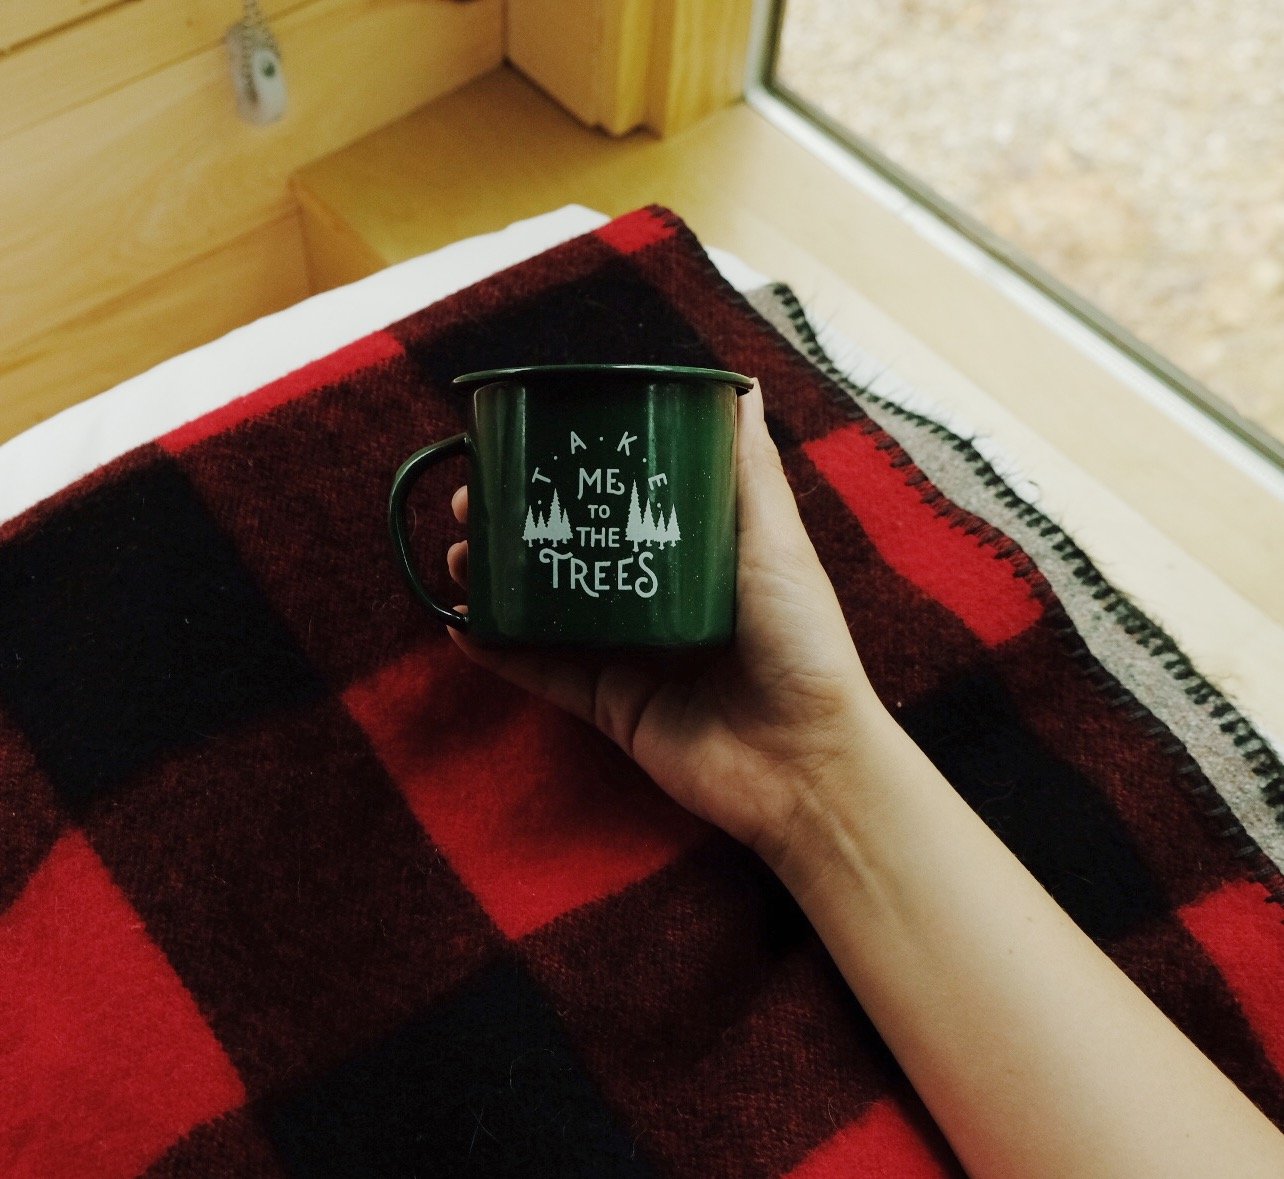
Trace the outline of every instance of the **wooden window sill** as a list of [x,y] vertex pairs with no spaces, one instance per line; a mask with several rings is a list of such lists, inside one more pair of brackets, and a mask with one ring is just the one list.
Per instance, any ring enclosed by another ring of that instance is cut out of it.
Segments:
[[642,130],[617,139],[584,127],[517,73],[505,66],[297,173],[293,184],[301,207],[313,283],[322,290],[455,241],[573,202],[615,215],[654,201],[673,208],[706,243],[734,252],[762,273],[790,284],[807,306],[990,437],[1041,487],[1041,507],[1069,530],[1111,580],[1172,633],[1196,663],[1272,734],[1284,734],[1284,609],[1278,541],[1284,534],[1284,495],[1125,386],[1108,366],[1037,322],[995,284],[930,246],[912,228],[746,104],[732,106],[665,140]]

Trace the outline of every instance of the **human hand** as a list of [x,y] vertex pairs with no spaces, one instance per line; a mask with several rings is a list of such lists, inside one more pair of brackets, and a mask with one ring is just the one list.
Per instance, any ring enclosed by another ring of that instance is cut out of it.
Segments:
[[[732,647],[690,659],[645,659],[481,647],[453,628],[447,632],[470,659],[589,722],[620,745],[676,801],[758,851],[790,890],[971,1175],[1193,1175],[1280,1176],[1284,1147],[1277,1131],[1073,923],[881,706],[863,671],[836,598],[806,532],[765,423],[757,383],[737,404],[738,562],[736,637]],[[466,584],[467,545],[460,543],[447,554],[452,577]],[[455,515],[466,520],[467,494],[462,487],[453,498]]]
[[[762,392],[757,382],[739,401],[737,439],[738,525],[737,619],[734,646],[688,659],[552,654],[538,650],[481,647],[454,627],[448,633],[469,659],[598,727],[680,804],[753,848],[775,867],[785,853],[792,816],[829,767],[846,757],[870,721],[884,715],[861,666],[838,602],[807,534],[764,419]],[[462,587],[467,583],[467,542],[459,542],[448,553],[449,572]],[[467,521],[467,488],[459,488],[451,501],[457,519]]]

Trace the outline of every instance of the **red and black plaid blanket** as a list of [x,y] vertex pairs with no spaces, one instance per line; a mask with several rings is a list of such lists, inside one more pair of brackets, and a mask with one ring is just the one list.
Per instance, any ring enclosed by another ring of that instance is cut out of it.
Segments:
[[[789,895],[750,853],[681,812],[603,738],[470,666],[405,590],[383,519],[391,474],[410,450],[461,429],[466,406],[447,383],[457,373],[511,364],[599,360],[709,365],[757,374],[799,503],[878,691],[954,784],[1073,916],[1268,1115],[1284,1126],[1284,926],[1284,882],[1240,816],[1281,803],[1280,763],[1254,732],[1156,629],[1111,589],[1057,527],[1018,503],[960,440],[841,384],[783,294],[773,304],[784,335],[718,276],[691,233],[668,211],[650,207],[501,273],[118,459],[0,530],[0,1172],[6,1176],[774,1176],[943,1176],[959,1169]],[[463,468],[415,497],[424,567],[439,567],[452,524],[445,499]]]

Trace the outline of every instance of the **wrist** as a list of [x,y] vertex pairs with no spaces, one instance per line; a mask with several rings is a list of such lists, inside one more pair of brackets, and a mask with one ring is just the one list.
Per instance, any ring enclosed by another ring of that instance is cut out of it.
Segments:
[[808,774],[799,775],[789,786],[790,807],[759,853],[801,904],[838,872],[850,880],[870,877],[881,849],[897,828],[895,804],[912,782],[923,782],[925,767],[930,777],[949,789],[911,739],[881,706],[860,713],[842,750]]

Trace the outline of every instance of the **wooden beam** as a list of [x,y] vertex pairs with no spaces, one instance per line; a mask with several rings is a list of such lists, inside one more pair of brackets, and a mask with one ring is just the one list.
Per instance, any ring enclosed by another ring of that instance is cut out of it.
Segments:
[[678,132],[741,97],[752,8],[752,0],[507,0],[506,54],[510,61],[584,123],[620,136],[644,124],[662,136]]

